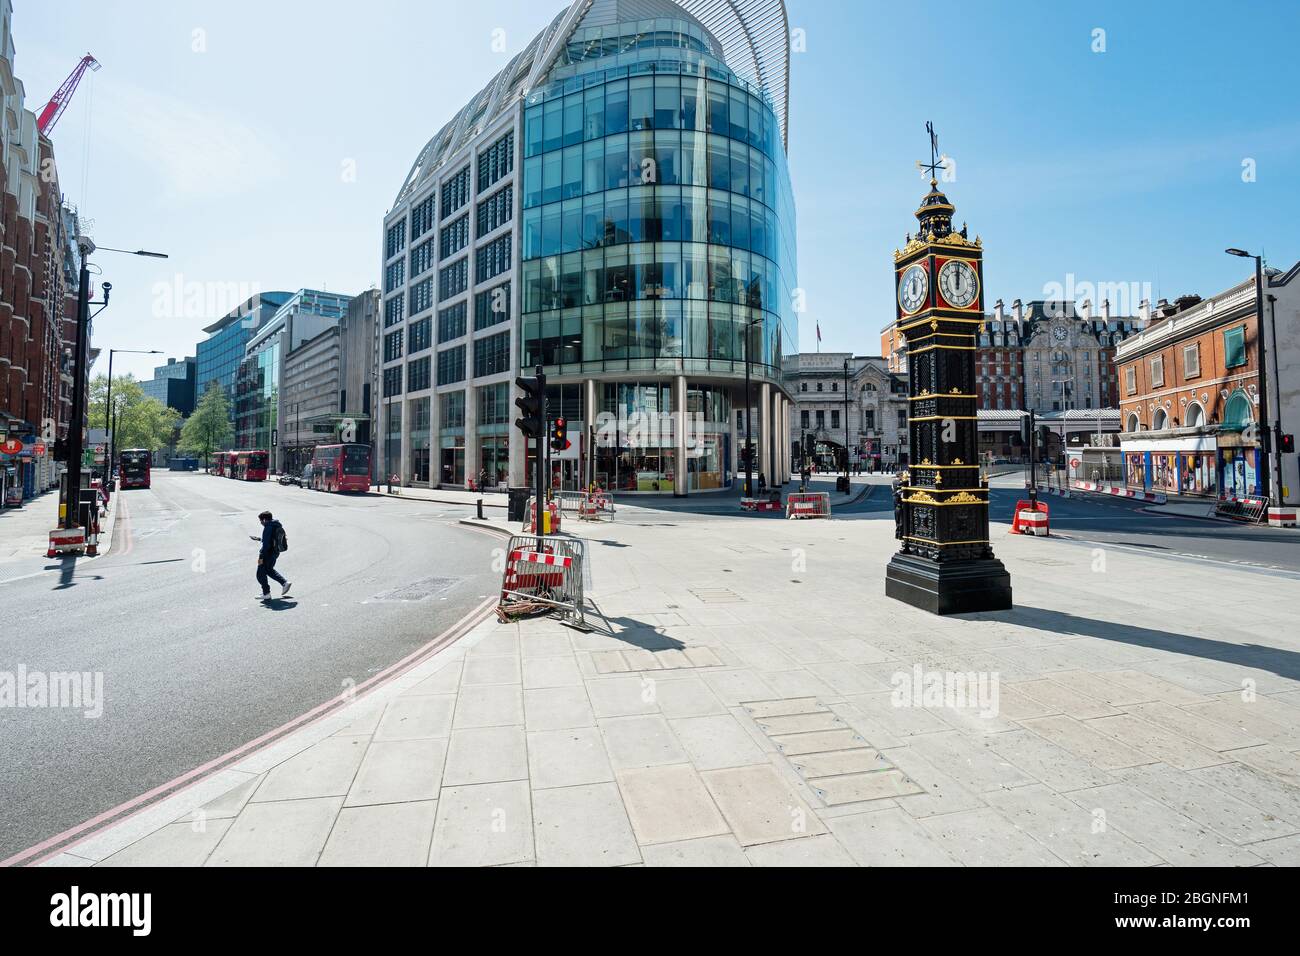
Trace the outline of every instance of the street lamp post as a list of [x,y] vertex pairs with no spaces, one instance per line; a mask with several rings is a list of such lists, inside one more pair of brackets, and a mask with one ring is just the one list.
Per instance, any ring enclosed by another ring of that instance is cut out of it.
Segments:
[[[87,366],[88,361],[90,286],[89,258],[98,248],[88,236],[77,237],[80,260],[79,283],[77,309],[77,331],[72,409],[68,443],[67,480],[67,493],[63,526],[65,530],[78,526],[83,446],[83,422],[86,416],[86,404],[88,399]],[[99,251],[118,252],[155,258],[168,258],[164,254],[138,250],[134,252],[106,247],[98,247]],[[106,295],[105,306],[110,285],[105,284]]]
[[752,499],[753,445],[752,441],[751,418],[752,401],[751,396],[751,348],[752,328],[757,320],[750,320],[745,326],[745,451],[744,456],[746,471],[744,489],[744,497]]
[[[1254,255],[1238,248],[1228,248],[1226,254],[1255,260],[1256,331],[1258,346],[1259,407],[1260,437],[1260,450],[1264,457],[1263,467],[1260,471],[1262,495],[1267,500],[1271,500],[1272,482],[1269,467],[1269,448],[1276,445],[1276,441],[1270,441],[1270,425],[1268,411],[1268,387],[1264,317],[1264,305],[1262,255]],[[1280,482],[1280,461],[1279,457],[1278,476]]]
[[106,422],[106,429],[109,433],[108,456],[106,460],[105,479],[105,487],[114,490],[111,486],[115,453],[116,425],[116,415],[111,416],[114,420],[110,422],[110,417],[112,405],[112,370],[114,354],[162,354],[160,350],[139,350],[109,349],[109,360],[105,416]]
[[849,381],[850,359],[846,359],[844,363],[844,373],[845,431],[844,464],[845,473],[844,478],[845,492],[849,491],[850,483],[849,458],[850,434],[849,409]]

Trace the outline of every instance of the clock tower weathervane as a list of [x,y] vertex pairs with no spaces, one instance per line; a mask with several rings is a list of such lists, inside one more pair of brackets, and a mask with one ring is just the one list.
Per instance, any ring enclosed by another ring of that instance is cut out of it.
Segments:
[[930,190],[915,213],[920,229],[894,257],[897,329],[906,339],[909,367],[909,443],[911,462],[900,486],[898,533],[901,545],[886,571],[886,595],[938,614],[1000,610],[1012,607],[1010,574],[994,556],[989,537],[989,490],[979,468],[976,405],[976,337],[984,323],[982,249],[980,238],[969,240],[965,225],[959,233],[952,228],[953,205],[939,188],[935,173],[941,166],[933,124],[927,122],[932,162],[918,166],[931,172]]

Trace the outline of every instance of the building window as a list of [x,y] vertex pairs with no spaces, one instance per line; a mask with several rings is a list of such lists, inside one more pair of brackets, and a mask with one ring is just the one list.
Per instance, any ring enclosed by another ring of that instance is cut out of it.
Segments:
[[908,413],[907,409],[898,409],[898,429],[906,429],[908,426]]
[[402,357],[402,348],[403,332],[399,330],[385,335],[384,350],[384,362],[390,362]]
[[816,391],[820,393],[824,391],[824,383],[818,382],[816,386]]
[[816,418],[816,425],[817,429],[822,430],[825,428],[825,414],[824,410],[817,410],[815,414]]
[[445,219],[468,202],[470,189],[470,168],[467,166],[450,179],[444,182],[441,192],[441,216]]
[[479,398],[477,424],[481,426],[510,424],[511,410],[509,399],[509,388],[507,383],[501,383],[482,387],[477,390]]
[[808,410],[802,410],[800,414],[801,418],[801,429],[807,430],[810,425],[810,414]]
[[385,293],[390,292],[398,288],[404,284],[405,280],[405,259],[399,259],[386,267],[385,274]]
[[384,370],[383,389],[383,393],[385,398],[401,394],[402,378],[402,366],[395,366]]
[[430,357],[425,357],[410,363],[407,367],[407,392],[414,392],[428,389],[430,385]]
[[486,281],[504,272],[510,268],[511,260],[511,235],[507,234],[477,250],[476,257],[476,282]]
[[404,219],[389,228],[386,235],[386,258],[392,258],[406,247],[407,228],[406,219]]
[[474,344],[474,377],[482,377],[509,371],[510,367],[509,346],[510,332],[504,332],[499,334],[479,339]]
[[840,414],[839,410],[831,410],[831,429],[837,429],[840,427]]
[[838,382],[833,382],[832,384],[831,391],[834,392],[838,392]]
[[466,214],[450,224],[442,228],[440,232],[440,240],[439,259],[445,259],[465,248],[469,240],[469,216]]
[[808,383],[803,381],[800,385],[800,391],[804,393],[808,392]]
[[467,308],[466,303],[462,302],[440,311],[438,315],[438,343],[441,344],[465,336],[467,327]]
[[513,170],[514,154],[514,134],[513,129],[489,147],[481,152],[478,159],[478,190],[482,192]]
[[410,273],[413,278],[418,277],[432,267],[434,262],[435,238],[431,238],[413,249],[410,255]]
[[439,387],[463,381],[465,377],[465,347],[461,345],[438,352],[437,383]]
[[1200,376],[1199,344],[1195,343],[1184,347],[1183,353],[1184,361],[1184,376],[1190,378]]
[[408,329],[407,350],[409,354],[414,354],[427,349],[431,346],[431,318],[425,318],[410,325]]
[[411,218],[411,236],[412,240],[419,238],[431,228],[435,219],[435,200],[436,196],[431,194],[428,198],[412,209]]
[[405,294],[401,293],[386,300],[385,305],[385,318],[384,323],[386,328],[387,327],[402,321],[405,316]]
[[875,412],[873,409],[864,411],[864,430],[875,430]]
[[508,321],[510,316],[510,283],[505,283],[490,290],[478,293],[475,297],[475,314],[474,329],[481,330]]
[[410,314],[416,315],[432,307],[433,299],[432,278],[430,277],[413,286],[410,291]]
[[477,234],[481,237],[510,221],[513,215],[513,186],[509,185],[481,202],[477,205]]
[[1164,383],[1163,372],[1163,356],[1158,356],[1150,360],[1151,374],[1151,383],[1153,388],[1157,388],[1162,387]]
[[1226,368],[1240,367],[1246,364],[1245,335],[1245,325],[1233,329],[1225,330],[1223,334],[1225,363]]
[[439,300],[445,300],[465,291],[468,286],[468,259],[462,259],[457,262],[440,270],[439,275]]
[[1137,388],[1136,383],[1136,366],[1129,366],[1124,369],[1125,375],[1125,385],[1126,393],[1131,395],[1136,393]]

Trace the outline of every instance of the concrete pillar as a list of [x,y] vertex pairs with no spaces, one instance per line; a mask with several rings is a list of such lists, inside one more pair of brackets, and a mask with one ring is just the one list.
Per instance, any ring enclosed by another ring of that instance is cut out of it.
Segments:
[[584,383],[584,404],[583,417],[585,433],[583,440],[585,451],[585,464],[584,483],[588,485],[595,480],[596,469],[595,465],[596,451],[599,442],[594,436],[599,424],[600,407],[598,403],[596,383],[594,379],[587,379]]
[[688,473],[686,456],[687,418],[686,414],[687,398],[687,384],[685,376],[679,375],[674,380],[673,412],[675,447],[674,497],[686,497],[689,492],[687,483]]
[[758,451],[758,474],[764,476],[770,485],[773,481],[771,448],[772,420],[771,386],[765,383],[760,386],[758,431],[761,438]]
[[729,463],[729,471],[732,477],[733,486],[741,487],[744,478],[739,473],[739,462],[740,434],[738,424],[737,408],[733,406],[729,415],[730,446]]
[[781,478],[783,484],[789,482],[791,478],[790,453],[790,402],[783,395],[780,399],[781,417],[781,426],[779,432],[781,468]]

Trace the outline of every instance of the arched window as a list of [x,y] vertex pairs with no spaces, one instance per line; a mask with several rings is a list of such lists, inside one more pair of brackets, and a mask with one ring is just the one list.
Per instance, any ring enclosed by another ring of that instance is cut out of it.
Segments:
[[1254,422],[1252,402],[1243,390],[1239,389],[1231,395],[1226,404],[1221,427],[1222,431],[1243,431]]
[[1169,427],[1168,414],[1163,408],[1157,408],[1154,413],[1152,423],[1152,430],[1158,431],[1163,430]]
[[1192,402],[1187,406],[1185,414],[1185,424],[1190,427],[1201,426],[1205,424],[1205,413],[1203,407],[1197,402]]
[[1140,421],[1139,416],[1135,413],[1130,413],[1127,420],[1126,431],[1130,433],[1135,433],[1140,431]]

